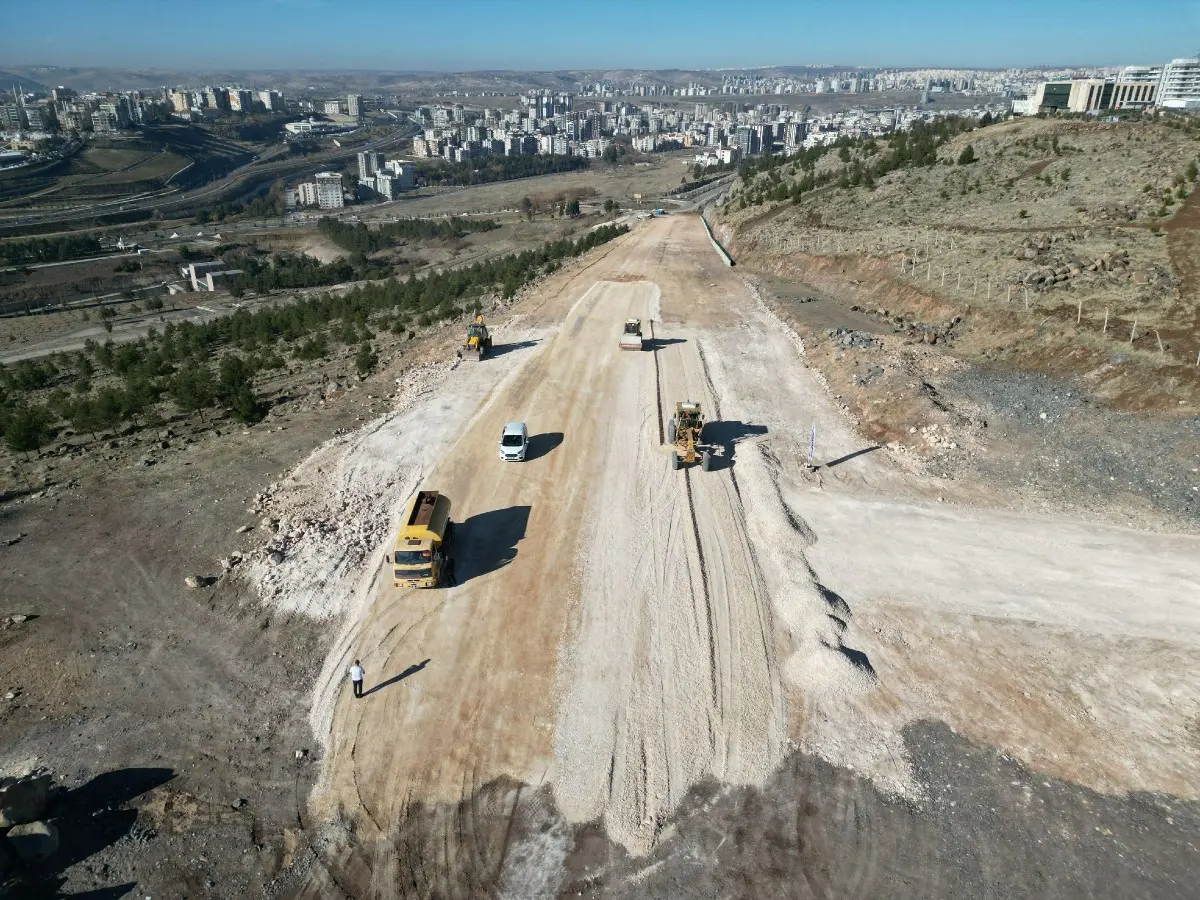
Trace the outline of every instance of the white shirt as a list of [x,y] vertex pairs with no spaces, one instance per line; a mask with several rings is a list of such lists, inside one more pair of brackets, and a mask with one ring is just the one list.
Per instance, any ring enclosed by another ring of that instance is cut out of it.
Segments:
[[364,668],[360,665],[351,665],[348,670],[352,681],[360,681],[364,680],[365,674]]

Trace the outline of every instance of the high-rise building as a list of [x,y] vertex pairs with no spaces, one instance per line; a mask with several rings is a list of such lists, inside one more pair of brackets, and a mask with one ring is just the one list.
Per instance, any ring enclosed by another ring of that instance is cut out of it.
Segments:
[[1162,108],[1175,109],[1200,109],[1200,57],[1174,59],[1163,67],[1157,94],[1157,105]]
[[344,202],[341,174],[334,172],[319,172],[315,174],[316,195],[317,205],[323,209],[343,208]]
[[358,117],[362,116],[362,96],[355,94],[347,94],[347,114],[352,117]]
[[171,94],[171,102],[174,113],[187,113],[191,108],[191,97],[188,91],[178,91]]
[[247,113],[253,111],[253,95],[251,91],[242,89],[229,89],[228,93],[231,109]]
[[372,151],[364,151],[358,153],[358,159],[359,179],[362,181],[367,181],[385,167],[385,158],[383,153]]
[[271,90],[264,90],[259,92],[259,99],[268,111],[280,111],[283,107],[283,98],[278,92]]
[[24,127],[23,116],[23,110],[17,103],[10,104],[0,104],[0,129],[8,131],[16,131],[20,130]]
[[325,115],[341,115],[341,103],[337,100],[329,100],[323,102],[323,110]]

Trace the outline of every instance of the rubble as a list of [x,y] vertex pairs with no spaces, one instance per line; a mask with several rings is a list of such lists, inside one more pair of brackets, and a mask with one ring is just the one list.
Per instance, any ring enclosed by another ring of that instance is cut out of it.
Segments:
[[868,333],[849,329],[837,328],[827,330],[828,336],[834,339],[841,348],[876,349],[882,345],[878,338]]

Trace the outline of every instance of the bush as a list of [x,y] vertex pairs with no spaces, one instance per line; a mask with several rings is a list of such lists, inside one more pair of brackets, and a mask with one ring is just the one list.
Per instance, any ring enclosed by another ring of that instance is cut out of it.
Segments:
[[1021,209],[1018,214],[1019,218],[1024,219],[1028,218],[1030,214],[1026,209]]
[[370,344],[364,342],[359,349],[355,359],[356,369],[360,375],[368,375],[375,369],[378,363],[378,357]]

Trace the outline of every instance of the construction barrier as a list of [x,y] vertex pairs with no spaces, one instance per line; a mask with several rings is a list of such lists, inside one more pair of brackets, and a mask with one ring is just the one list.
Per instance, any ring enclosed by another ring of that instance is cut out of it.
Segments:
[[726,264],[731,267],[736,264],[731,256],[716,238],[703,213],[701,219],[711,244],[721,257]]

